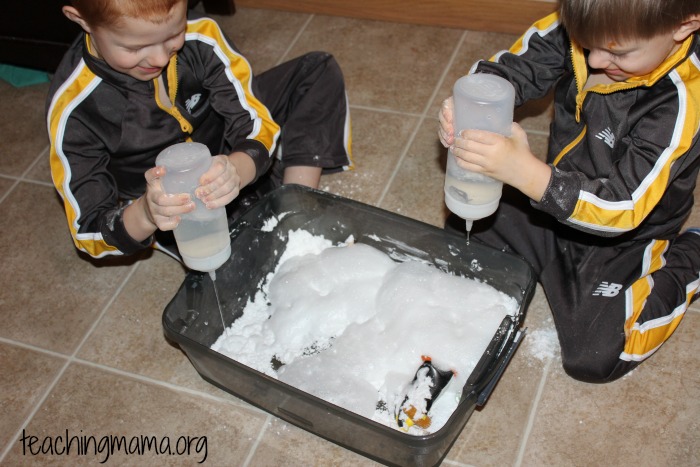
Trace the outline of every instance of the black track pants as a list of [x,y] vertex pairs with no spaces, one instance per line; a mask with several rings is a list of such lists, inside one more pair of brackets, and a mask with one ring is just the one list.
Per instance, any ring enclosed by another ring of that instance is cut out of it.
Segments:
[[474,222],[472,238],[498,249],[510,250],[526,259],[535,269],[550,304],[561,347],[564,370],[575,379],[591,382],[607,382],[621,377],[657,350],[677,327],[694,295],[698,292],[700,263],[700,235],[688,231],[670,241],[660,240],[634,241],[595,237],[570,228],[531,207],[528,199],[508,187],[504,187],[504,195],[497,212],[489,218]]
[[325,172],[339,171],[351,167],[350,150],[350,122],[343,75],[335,59],[329,54],[322,52],[311,52],[281,64],[255,77],[255,94],[269,109],[274,119],[282,128],[278,147],[281,146],[281,159],[283,167],[296,166],[310,166],[323,168]]

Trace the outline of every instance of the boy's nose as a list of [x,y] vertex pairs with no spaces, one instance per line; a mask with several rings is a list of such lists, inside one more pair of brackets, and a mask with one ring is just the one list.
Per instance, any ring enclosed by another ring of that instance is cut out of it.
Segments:
[[170,49],[164,46],[160,46],[153,49],[152,53],[150,54],[149,61],[149,65],[156,67],[165,67],[168,63],[170,59]]
[[607,53],[597,50],[593,49],[589,51],[588,59],[588,63],[591,68],[598,69],[603,69],[607,67],[610,63]]

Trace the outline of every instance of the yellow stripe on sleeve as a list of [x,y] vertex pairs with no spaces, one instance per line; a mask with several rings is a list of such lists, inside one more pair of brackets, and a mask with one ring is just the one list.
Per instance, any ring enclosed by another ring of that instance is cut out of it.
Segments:
[[[657,205],[664,194],[671,179],[672,167],[677,160],[685,155],[693,143],[693,139],[700,124],[700,102],[688,96],[700,96],[700,75],[697,79],[684,80],[679,73],[687,73],[688,70],[674,70],[669,76],[676,82],[679,91],[681,108],[675,124],[675,131],[669,146],[660,156],[654,166],[632,194],[630,200],[620,201],[607,201],[599,198],[590,193],[581,193],[570,220],[582,224],[604,226],[620,231],[626,231],[636,228]],[[687,67],[692,66],[688,61],[682,66]],[[697,68],[692,72],[698,75]]]
[[63,151],[63,139],[67,121],[72,111],[94,87],[101,82],[82,62],[79,67],[56,93],[51,103],[47,117],[47,124],[51,143],[50,152],[50,168],[54,186],[62,198],[70,232],[76,247],[94,257],[99,257],[109,254],[122,254],[119,250],[105,243],[100,233],[80,234],[78,220],[80,216],[80,208],[73,194],[70,189],[71,171],[68,161]]
[[[518,55],[522,54],[527,50],[530,37],[534,34],[541,34],[546,32],[559,25],[559,16],[557,12],[555,12],[537,21],[512,45],[508,51],[513,54]],[[490,58],[489,61],[496,61],[501,52]]]
[[188,22],[188,39],[196,37],[214,47],[216,54],[227,67],[227,76],[237,91],[241,104],[250,113],[254,123],[254,129],[247,137],[258,141],[264,145],[271,154],[273,152],[281,129],[273,119],[268,109],[253,94],[251,84],[253,73],[248,61],[229,46],[221,30],[215,22],[209,19],[205,18]]

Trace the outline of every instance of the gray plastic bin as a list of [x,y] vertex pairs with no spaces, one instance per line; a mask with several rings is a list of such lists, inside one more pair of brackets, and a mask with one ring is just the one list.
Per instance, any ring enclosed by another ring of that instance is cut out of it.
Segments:
[[[217,272],[217,285],[227,327],[241,315],[248,300],[254,296],[262,279],[275,268],[284,248],[289,230],[303,229],[337,243],[353,235],[356,242],[369,244],[396,259],[410,257],[426,261],[447,272],[478,279],[515,298],[519,305],[518,316],[505,318],[465,385],[462,398],[456,410],[440,430],[426,436],[416,436],[392,429],[339,407],[254,370],[210,349],[223,330],[211,280],[207,274],[189,272],[180,288],[163,313],[163,325],[166,336],[178,344],[204,379],[220,388],[245,400],[294,425],[382,463],[403,466],[422,466],[439,464],[463,429],[475,407],[485,403],[524,334],[521,324],[535,288],[535,278],[531,267],[518,257],[471,242],[468,246],[465,237],[397,214],[337,196],[295,185],[285,185],[270,193],[234,223],[231,230],[232,256]],[[262,230],[266,220],[287,213],[270,232]],[[472,266],[473,261],[478,262],[478,269]]]

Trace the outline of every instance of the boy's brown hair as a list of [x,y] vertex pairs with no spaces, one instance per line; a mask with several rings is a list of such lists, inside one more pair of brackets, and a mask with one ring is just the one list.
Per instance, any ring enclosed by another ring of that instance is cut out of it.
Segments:
[[187,2],[187,0],[71,0],[71,4],[80,14],[85,21],[92,27],[97,27],[117,24],[120,18],[124,17],[145,19],[156,24],[166,20],[170,11],[177,3]]
[[559,12],[562,23],[567,30],[571,38],[583,46],[588,46],[623,39],[649,39],[659,34],[671,32],[692,16],[700,13],[700,0],[560,0]]

